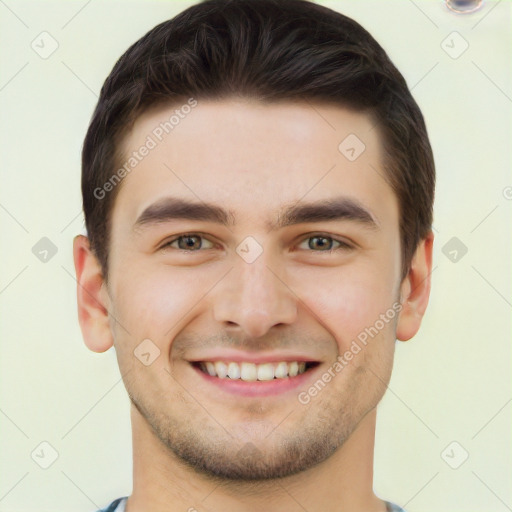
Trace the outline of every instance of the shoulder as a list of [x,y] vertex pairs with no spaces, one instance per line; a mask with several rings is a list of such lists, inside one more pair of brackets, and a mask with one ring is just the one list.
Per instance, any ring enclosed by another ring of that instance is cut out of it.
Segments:
[[124,512],[127,499],[127,497],[122,497],[115,500],[106,507],[100,510],[97,511],[99,512]]

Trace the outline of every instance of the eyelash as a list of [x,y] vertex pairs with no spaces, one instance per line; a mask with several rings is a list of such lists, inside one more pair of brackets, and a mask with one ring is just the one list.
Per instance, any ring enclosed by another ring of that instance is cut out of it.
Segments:
[[[334,248],[327,250],[322,250],[316,251],[311,249],[307,249],[312,252],[325,253],[331,254],[339,250],[345,250],[345,251],[354,249],[354,246],[345,241],[337,239],[329,235],[321,233],[314,233],[302,239],[299,243],[300,244],[309,239],[316,238],[323,238],[331,240],[338,243],[340,245],[338,248]],[[160,248],[161,250],[169,248],[174,249],[187,253],[202,252],[202,250],[206,250],[208,249],[186,250],[188,249],[171,248],[170,245],[175,242],[182,238],[191,237],[199,237],[203,239],[208,239],[200,233],[186,233],[175,237],[175,238],[164,243]]]

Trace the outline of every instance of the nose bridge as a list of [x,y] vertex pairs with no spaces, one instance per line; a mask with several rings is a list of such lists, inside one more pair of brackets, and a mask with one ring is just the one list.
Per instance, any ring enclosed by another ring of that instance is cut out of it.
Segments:
[[238,328],[243,330],[248,336],[257,337],[264,335],[272,326],[280,324],[289,324],[295,322],[297,311],[296,297],[278,274],[278,269],[274,269],[264,251],[256,260],[249,263],[241,257],[235,261],[234,269],[228,274],[227,279],[215,299],[214,308],[214,316],[216,320],[224,324],[224,328]]

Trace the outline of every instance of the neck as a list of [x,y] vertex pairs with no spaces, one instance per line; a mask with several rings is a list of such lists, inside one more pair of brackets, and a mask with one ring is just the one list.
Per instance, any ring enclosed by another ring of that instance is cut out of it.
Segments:
[[231,512],[243,510],[247,512],[307,511],[312,512],[342,511],[359,512],[385,512],[385,504],[374,495],[372,487],[373,479],[373,465],[376,413],[375,409],[366,415],[349,438],[329,459],[306,471],[277,480],[258,482],[218,481],[196,472],[184,464],[161,443],[145,420],[132,404],[131,408],[133,441],[133,491],[128,500],[126,512],[168,512],[181,511],[198,512],[216,510]]

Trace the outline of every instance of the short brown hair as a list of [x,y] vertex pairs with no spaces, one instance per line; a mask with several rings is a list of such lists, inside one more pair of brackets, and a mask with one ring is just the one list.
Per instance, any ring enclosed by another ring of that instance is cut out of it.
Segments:
[[207,0],[185,10],[175,17],[156,26],[128,49],[117,62],[104,84],[85,138],[82,155],[82,184],[83,206],[88,237],[106,280],[108,273],[108,252],[112,209],[121,184],[99,200],[95,192],[111,179],[122,156],[119,149],[124,136],[140,114],[151,106],[179,101],[191,97],[198,99],[221,99],[236,95],[255,98],[263,102],[286,100],[322,101],[368,113],[376,122],[382,141],[386,177],[397,197],[399,205],[403,277],[407,272],[416,247],[431,229],[435,179],[434,160],[423,117],[402,76],[377,41],[357,22],[335,11],[305,0]]

